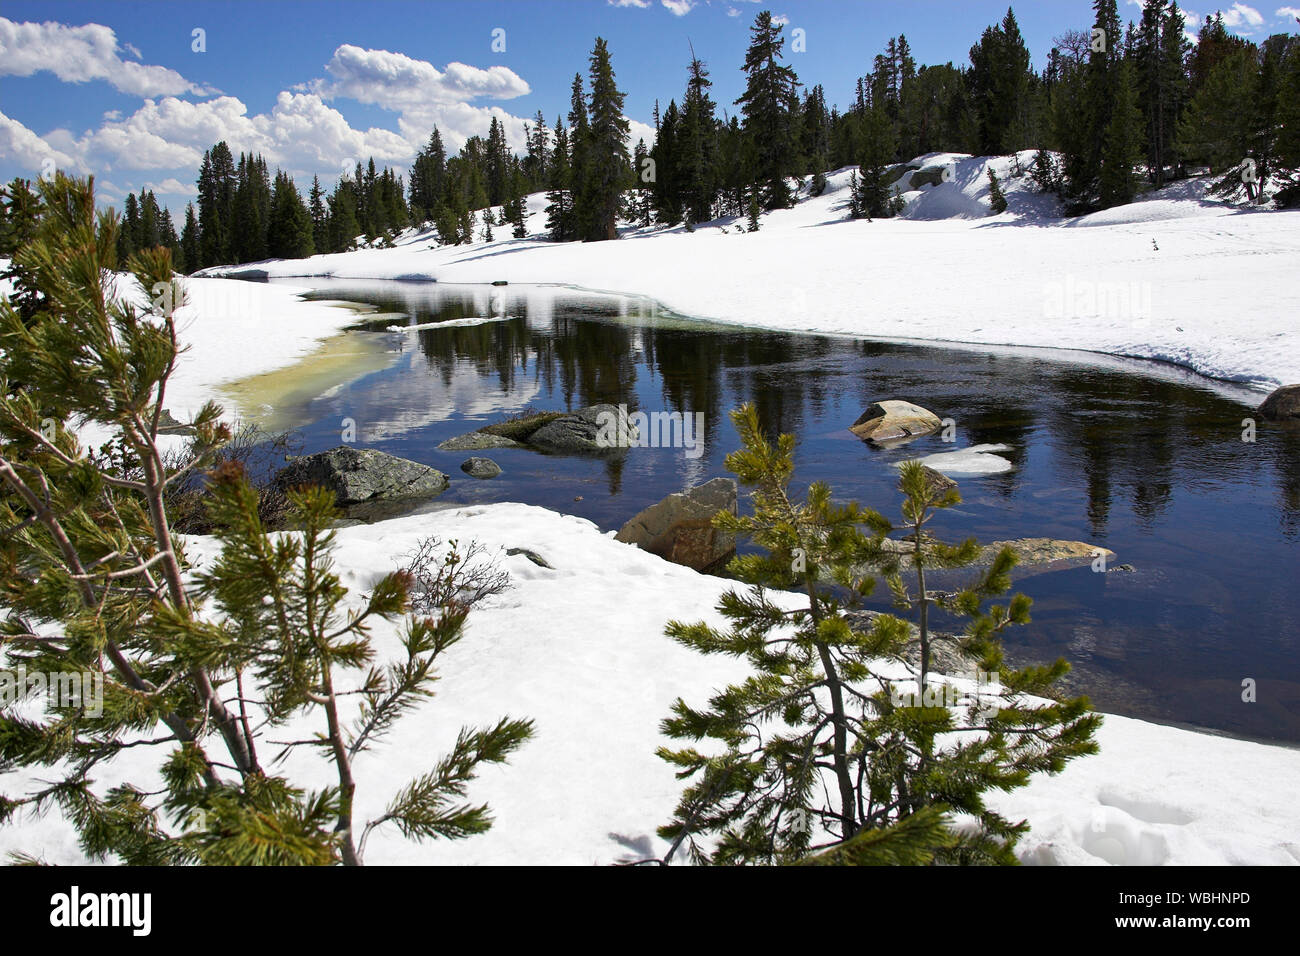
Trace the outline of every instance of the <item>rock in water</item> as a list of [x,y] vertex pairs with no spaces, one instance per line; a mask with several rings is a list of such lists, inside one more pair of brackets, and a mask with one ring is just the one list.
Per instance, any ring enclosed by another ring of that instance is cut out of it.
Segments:
[[472,477],[479,479],[489,479],[498,476],[502,471],[499,465],[490,459],[481,457],[471,457],[461,464],[461,470],[465,472]]
[[721,569],[735,552],[735,538],[712,527],[712,518],[719,511],[726,510],[736,514],[738,493],[736,481],[726,478],[716,478],[683,493],[674,493],[636,515],[621,528],[614,539],[632,544],[672,562],[705,572]]
[[1300,420],[1300,384],[1280,386],[1267,396],[1258,409],[1260,416],[1267,420],[1278,421],[1293,421]]
[[942,422],[935,414],[924,408],[906,401],[889,400],[873,403],[848,429],[859,438],[878,444],[897,444],[936,431],[942,427]]
[[510,438],[484,432],[473,432],[446,439],[437,445],[438,450],[447,451],[478,451],[499,448],[511,448],[520,447],[519,442]]
[[626,451],[635,435],[628,422],[625,408],[609,404],[598,404],[559,416],[530,434],[526,441],[530,446],[547,451],[569,454],[599,455],[620,454]]
[[445,491],[449,483],[448,477],[434,468],[373,449],[360,449],[342,445],[330,450],[297,458],[274,477],[274,484],[282,490],[301,485],[319,485],[334,491],[338,505],[343,506],[374,501],[435,497]]

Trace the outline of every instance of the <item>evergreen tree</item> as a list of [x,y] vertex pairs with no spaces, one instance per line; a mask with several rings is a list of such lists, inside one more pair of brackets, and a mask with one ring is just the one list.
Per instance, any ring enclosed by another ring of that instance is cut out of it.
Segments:
[[312,186],[309,193],[308,210],[312,225],[313,246],[316,252],[323,253],[330,250],[328,215],[325,203],[325,195],[317,176],[313,176]]
[[591,231],[591,216],[587,201],[587,185],[589,180],[588,159],[590,147],[590,130],[585,93],[581,74],[575,74],[571,89],[571,102],[569,114],[568,159],[569,200],[571,204],[568,224],[572,231],[565,234],[565,239],[585,239]]
[[567,241],[577,238],[573,212],[573,183],[568,134],[558,116],[554,127],[556,140],[552,158],[550,188],[547,194],[546,221],[547,228],[553,241]]
[[20,264],[17,253],[35,241],[43,212],[43,201],[39,190],[33,189],[30,181],[17,177],[0,189],[0,259],[9,260],[0,271],[0,279],[11,284],[8,298],[25,324],[32,320],[43,298],[33,272]]
[[685,214],[682,187],[685,177],[680,170],[681,162],[679,138],[680,115],[674,99],[664,112],[660,121],[655,144],[651,151],[651,155],[655,162],[656,180],[652,187],[655,220],[664,225],[674,225],[682,221]]
[[854,178],[850,201],[850,217],[869,219],[891,217],[901,210],[901,199],[897,197],[889,181],[889,166],[895,153],[893,128],[883,107],[872,105],[861,118],[863,145],[862,159]]
[[484,209],[482,213],[482,219],[483,227],[481,237],[484,242],[492,242],[494,238],[492,228],[493,223],[490,209]]
[[1111,106],[1109,121],[1105,131],[1099,197],[1101,208],[1107,208],[1131,202],[1136,192],[1134,168],[1141,156],[1141,117],[1135,97],[1129,64],[1122,60],[1117,67],[1118,73],[1115,88],[1115,99]]
[[689,68],[687,89],[682,111],[678,161],[676,172],[681,178],[681,194],[684,199],[685,212],[690,222],[704,222],[713,218],[713,206],[716,194],[715,176],[716,158],[716,130],[715,107],[707,92],[712,83],[703,62],[692,56]]
[[746,90],[735,102],[743,108],[744,130],[751,144],[754,162],[754,173],[763,186],[762,204],[765,209],[785,208],[791,204],[792,198],[786,178],[797,173],[798,137],[796,126],[798,113],[797,76],[791,67],[779,62],[783,57],[783,25],[775,24],[770,11],[762,11],[756,16],[742,69],[747,75]]
[[314,254],[314,226],[310,213],[304,204],[293,180],[287,173],[277,171],[274,185],[267,241],[268,253],[272,258],[289,259],[305,258]]
[[508,180],[510,169],[510,154],[503,126],[495,115],[491,119],[487,146],[488,204],[494,206],[503,204],[507,198]]
[[759,231],[760,227],[760,205],[758,197],[759,191],[756,186],[751,192],[749,202],[747,209],[747,224],[748,232],[753,233]]
[[119,261],[125,262],[140,249],[141,224],[138,200],[133,193],[128,193],[124,201],[124,211],[117,240],[117,254]]
[[990,198],[990,206],[993,214],[999,214],[1007,211],[1007,201],[998,179],[991,165],[986,168],[989,182]]
[[357,238],[362,232],[357,216],[355,195],[350,183],[345,177],[337,183],[334,191],[329,198],[330,252],[344,252],[355,248]]
[[201,259],[198,221],[193,202],[187,204],[185,221],[181,236],[182,260],[186,269],[190,272],[194,272],[199,268]]
[[590,78],[589,129],[585,140],[582,188],[582,214],[579,218],[585,226],[584,238],[589,241],[611,240],[617,238],[616,226],[623,193],[632,180],[626,145],[630,125],[623,113],[625,94],[617,88],[608,50],[604,39],[597,36],[590,60]]
[[[790,494],[795,436],[783,434],[774,447],[763,433],[752,405],[732,414],[744,447],[728,456],[727,465],[752,492],[753,516],[718,513],[713,527],[751,540],[764,552],[735,558],[727,570],[750,590],[725,593],[717,608],[729,628],[670,621],[667,636],[696,651],[746,659],[753,675],[718,692],[701,708],[678,698],[662,730],[684,746],[658,751],[689,782],[672,821],[658,832],[697,862],[723,864],[809,862],[1015,863],[1014,844],[1029,827],[988,809],[985,793],[1025,786],[1035,772],[1059,773],[1070,759],[1098,751],[1092,738],[1100,722],[1084,698],[1035,702],[1032,697],[1053,698],[1052,685],[1069,670],[1066,662],[1005,672],[1000,637],[1007,627],[1028,622],[1029,598],[1016,594],[1006,606],[988,603],[1009,589],[1014,554],[1005,547],[967,589],[939,592],[926,579],[927,569],[970,566],[981,554],[974,539],[952,547],[934,538],[929,526],[938,512],[961,502],[958,492],[934,482],[918,462],[901,469],[903,537],[887,549],[883,543],[895,527],[880,514],[855,504],[835,505],[829,487],[815,482],[801,499]],[[978,672],[974,690],[959,690],[929,671],[934,648],[941,640]],[[876,572],[887,578],[897,606],[916,615],[916,624],[891,614],[862,615],[854,608],[871,590]],[[933,607],[970,622],[963,636],[943,638],[929,627]],[[797,608],[768,591],[801,590]],[[949,826],[948,813],[963,814],[966,826]]]
[[[0,765],[25,770],[26,789],[0,800],[0,824],[59,808],[91,860],[136,864],[360,865],[367,837],[377,826],[392,825],[410,839],[461,838],[490,828],[488,808],[464,803],[467,786],[482,763],[500,763],[532,735],[531,722],[506,718],[486,728],[463,728],[449,754],[394,794],[385,811],[367,822],[355,809],[356,793],[368,783],[357,758],[385,736],[404,713],[431,695],[438,657],[462,638],[467,608],[458,602],[408,617],[415,577],[407,571],[383,575],[356,608],[332,565],[333,493],[317,487],[291,491],[293,533],[271,537],[259,517],[257,495],[235,463],[220,458],[231,433],[211,402],[189,423],[196,433],[186,469],[205,478],[221,551],[205,568],[192,567],[172,529],[168,488],[181,474],[158,447],[161,403],[179,352],[173,308],[185,301],[165,248],[140,252],[129,264],[138,296],[114,297],[101,277],[117,269],[115,217],[98,217],[90,186],[59,174],[41,187],[46,210],[36,241],[16,256],[36,277],[45,298],[29,326],[6,299],[0,308],[0,518],[9,533],[0,580],[6,611],[2,659],[38,672],[96,675],[103,690],[49,701],[34,715],[0,703]],[[42,431],[42,419],[86,421],[114,436],[106,451],[87,453],[71,430]],[[399,656],[385,663],[368,630],[376,623],[405,619]],[[264,757],[274,741],[317,765],[297,781]],[[319,733],[285,743],[289,720],[314,723]],[[58,637],[27,642],[37,621],[56,625]],[[101,774],[124,780],[106,792],[94,785]]]
[[528,184],[528,191],[537,191],[549,185],[550,177],[551,149],[549,134],[540,108],[536,114],[532,125],[526,128],[526,156],[523,162],[523,172]]
[[409,197],[412,217],[418,222],[422,223],[432,219],[439,205],[445,201],[447,188],[446,177],[446,155],[439,129],[435,126],[431,132],[428,144],[418,154],[410,172],[409,183]]

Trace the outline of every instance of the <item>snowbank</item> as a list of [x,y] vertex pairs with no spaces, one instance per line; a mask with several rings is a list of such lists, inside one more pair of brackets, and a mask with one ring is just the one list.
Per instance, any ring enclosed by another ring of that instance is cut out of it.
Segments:
[[[666,847],[653,830],[669,819],[681,788],[669,765],[655,757],[660,722],[678,695],[696,703],[744,673],[741,662],[703,657],[668,640],[662,630],[669,619],[721,621],[713,607],[727,583],[666,562],[603,534],[588,521],[521,504],[497,504],[421,515],[339,531],[338,571],[356,599],[426,535],[477,540],[500,555],[515,587],[477,606],[469,618],[467,637],[443,659],[436,697],[402,720],[395,735],[357,764],[359,814],[373,817],[404,781],[430,769],[463,724],[483,725],[505,715],[533,717],[537,735],[504,767],[487,769],[468,796],[492,805],[497,824],[488,834],[463,841],[416,844],[381,829],[370,839],[367,860],[379,864],[601,864],[662,854]],[[1020,852],[1027,863],[1272,864],[1298,862],[1292,796],[1300,786],[1300,751],[1244,742],[1108,716],[1099,735],[1101,754],[1076,760],[1060,775],[990,801],[1000,811],[1032,824]],[[55,813],[0,830],[0,854],[19,848],[37,852],[51,863],[71,863],[79,859],[70,827]],[[287,772],[316,786],[329,783],[317,764],[292,758]],[[190,539],[189,554],[202,563],[216,554],[211,538]],[[547,571],[521,555],[506,557],[505,548],[530,548],[553,566]],[[376,627],[376,640],[385,654],[398,652],[394,632]],[[319,728],[300,724],[271,734],[276,739],[296,739]],[[133,750],[122,758],[123,767],[149,756]]]
[[[919,157],[908,166],[952,165],[952,180],[908,191],[908,209],[897,220],[847,221],[849,168],[829,174],[825,193],[763,216],[759,233],[743,233],[743,221],[723,220],[694,229],[627,227],[620,242],[559,244],[545,241],[544,195],[529,196],[528,239],[498,238],[494,242],[439,248],[433,235],[411,231],[393,248],[256,264],[255,272],[279,277],[420,278],[451,282],[555,283],[648,296],[683,315],[771,328],[873,337],[1072,349],[1176,363],[1201,374],[1267,389],[1300,380],[1300,336],[1293,334],[1300,309],[1300,213],[1245,210],[1204,199],[1203,182],[1177,183],[1139,203],[1072,220],[1056,219],[1055,201],[1034,192],[1029,179],[1032,151],[1014,157],[965,157],[958,153]],[[992,165],[1008,198],[1008,212],[990,217],[986,169]],[[238,275],[246,267],[211,270],[213,274]]]

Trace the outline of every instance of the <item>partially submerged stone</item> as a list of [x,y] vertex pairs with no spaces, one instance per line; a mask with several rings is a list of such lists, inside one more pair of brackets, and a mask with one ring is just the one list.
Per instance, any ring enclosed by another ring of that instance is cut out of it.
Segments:
[[1260,416],[1267,420],[1274,421],[1300,421],[1300,384],[1280,386],[1267,396],[1258,409]]
[[858,437],[879,445],[896,444],[937,431],[942,427],[942,422],[933,412],[909,402],[898,400],[888,400],[872,403],[848,429]]
[[489,458],[479,457],[470,457],[461,464],[461,470],[470,476],[479,479],[491,479],[501,474],[502,470],[498,464]]
[[377,450],[342,445],[327,451],[296,458],[275,476],[274,485],[283,490],[303,485],[322,486],[335,492],[337,504],[345,506],[374,501],[436,497],[446,490],[450,482],[446,475],[427,465],[390,455]]
[[728,478],[715,478],[685,492],[672,494],[639,513],[625,524],[615,536],[615,540],[636,545],[669,561],[705,572],[719,570],[735,554],[735,538],[712,527],[713,517],[721,510],[736,514],[738,494],[736,482]]
[[520,447],[520,443],[510,438],[485,432],[473,432],[447,439],[437,445],[438,450],[445,451],[478,451],[502,448],[511,448]]

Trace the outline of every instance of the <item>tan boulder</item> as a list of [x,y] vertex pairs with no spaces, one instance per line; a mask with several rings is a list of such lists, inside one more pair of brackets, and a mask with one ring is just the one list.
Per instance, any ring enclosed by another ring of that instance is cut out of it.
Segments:
[[712,527],[712,520],[717,511],[726,510],[736,514],[738,494],[736,481],[726,478],[716,478],[685,492],[672,494],[639,513],[625,524],[614,538],[619,541],[634,544],[671,562],[707,572],[722,568],[735,552],[735,538]]
[[920,406],[902,400],[888,400],[873,403],[848,429],[859,438],[881,445],[896,444],[939,430],[943,423],[935,414]]

